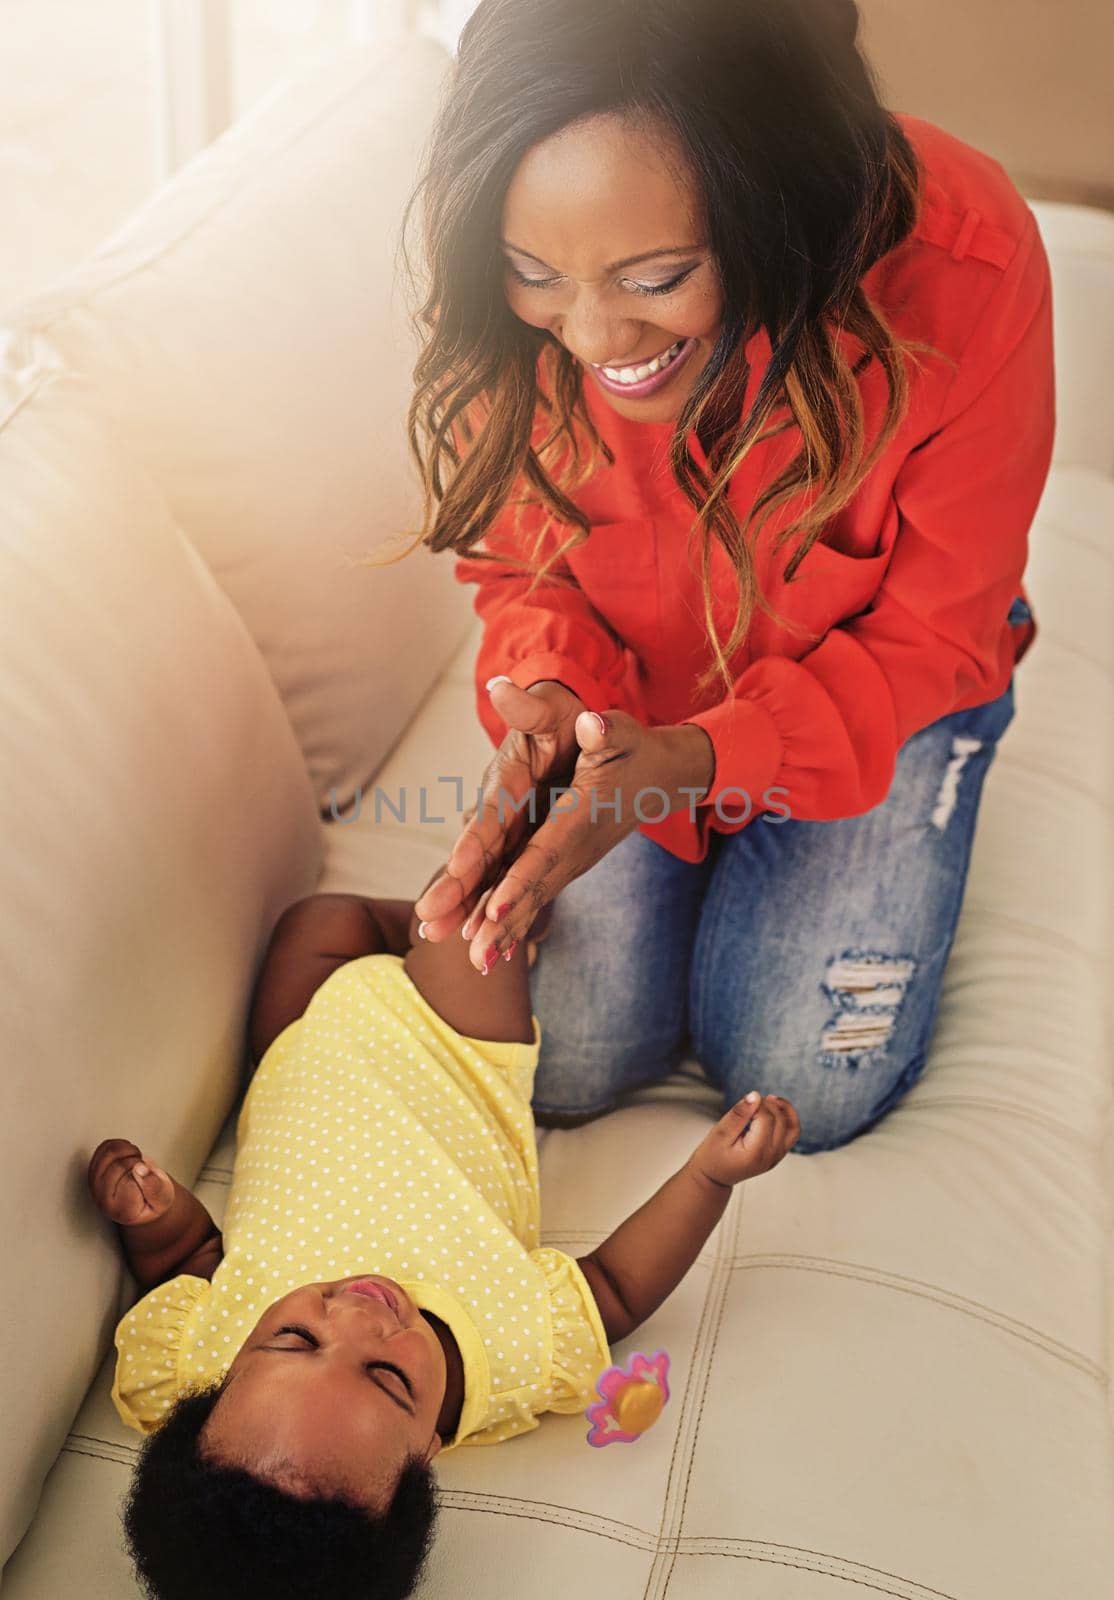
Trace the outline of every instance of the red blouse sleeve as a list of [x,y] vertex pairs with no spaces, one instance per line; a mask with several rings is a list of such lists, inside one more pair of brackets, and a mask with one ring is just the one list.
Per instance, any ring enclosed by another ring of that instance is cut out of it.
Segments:
[[[963,704],[978,704],[1005,691],[1014,665],[1014,642],[1005,621],[1026,565],[1028,534],[1051,464],[1055,424],[1051,280],[1044,244],[1030,212],[1031,223],[967,342],[932,435],[909,453],[893,488],[900,524],[886,575],[869,610],[830,632],[798,661],[767,655],[748,666],[724,701],[685,720],[705,727],[714,745],[717,772],[707,803],[697,809],[700,859],[707,849],[707,829],[738,830],[715,816],[716,797],[729,819],[743,816],[743,790],[759,811],[770,785],[785,789],[765,807],[787,807],[794,818],[823,821],[860,814],[881,802],[890,790],[898,748],[912,735]],[[667,841],[675,816],[647,831],[692,859],[691,824],[684,816],[690,838]]]
[[[465,557],[457,558],[453,570],[458,581],[478,585],[473,607],[485,626],[474,669],[478,717],[494,744],[502,741],[507,727],[492,706],[484,685],[493,676],[503,673],[524,689],[541,680],[558,680],[579,697],[588,709],[618,707],[647,720],[634,677],[630,653],[586,598],[566,563],[557,561],[552,573],[571,581],[570,587],[548,578],[528,594],[531,578],[509,562]],[[513,531],[514,506],[508,505],[498,514],[481,547],[493,554],[528,555],[543,509],[532,505],[523,511],[523,532],[516,537]],[[556,530],[543,548],[543,558],[561,541]]]

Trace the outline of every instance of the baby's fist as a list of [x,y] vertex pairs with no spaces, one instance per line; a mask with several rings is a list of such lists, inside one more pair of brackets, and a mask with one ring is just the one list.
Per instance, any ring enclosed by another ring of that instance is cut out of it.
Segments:
[[169,1210],[174,1198],[174,1182],[164,1171],[145,1159],[136,1145],[124,1139],[109,1139],[102,1142],[92,1154],[88,1171],[89,1187],[96,1204],[105,1216],[120,1224],[132,1225],[155,1221]]
[[698,1171],[710,1181],[729,1186],[767,1171],[778,1164],[800,1136],[800,1123],[798,1114],[791,1102],[769,1094],[763,1099],[741,1099],[724,1115],[703,1140],[691,1159]]

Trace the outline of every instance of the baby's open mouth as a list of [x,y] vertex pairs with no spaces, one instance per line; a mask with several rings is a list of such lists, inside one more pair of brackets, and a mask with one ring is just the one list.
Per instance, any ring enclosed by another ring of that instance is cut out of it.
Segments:
[[373,1279],[362,1279],[347,1285],[342,1292],[361,1294],[369,1298],[377,1300],[387,1306],[394,1316],[399,1317],[399,1310],[398,1303],[394,1295],[383,1285]]

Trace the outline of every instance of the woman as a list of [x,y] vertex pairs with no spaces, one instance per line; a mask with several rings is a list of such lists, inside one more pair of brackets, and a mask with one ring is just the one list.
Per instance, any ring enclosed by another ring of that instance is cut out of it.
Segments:
[[[417,903],[426,938],[462,931],[482,972],[561,891],[531,985],[544,1036],[535,1089],[540,1121],[574,1121],[606,1110],[621,1092],[664,1075],[690,1050],[730,1103],[746,1086],[784,1094],[800,1111],[802,1152],[834,1148],[876,1122],[921,1076],[958,917],[983,779],[1013,711],[1013,670],[1036,632],[1021,584],[1029,527],[1050,466],[1054,419],[1050,273],[1033,215],[997,163],[927,122],[885,110],[856,44],[858,12],[850,0],[592,0],[482,0],[465,28],[421,184],[431,281],[409,433],[427,483],[427,545],[453,550],[486,627],[476,666],[480,718],[498,748],[444,872]],[[568,789],[526,845],[516,805],[561,785]]]

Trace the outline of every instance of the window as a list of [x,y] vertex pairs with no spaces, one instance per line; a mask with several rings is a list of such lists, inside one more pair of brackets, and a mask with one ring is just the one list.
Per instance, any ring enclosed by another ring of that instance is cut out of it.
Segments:
[[6,223],[0,234],[0,312],[78,264],[133,213],[159,185],[281,80],[302,70],[320,53],[371,45],[382,35],[412,28],[438,38],[450,52],[476,0],[95,0],[0,0],[0,183]]

